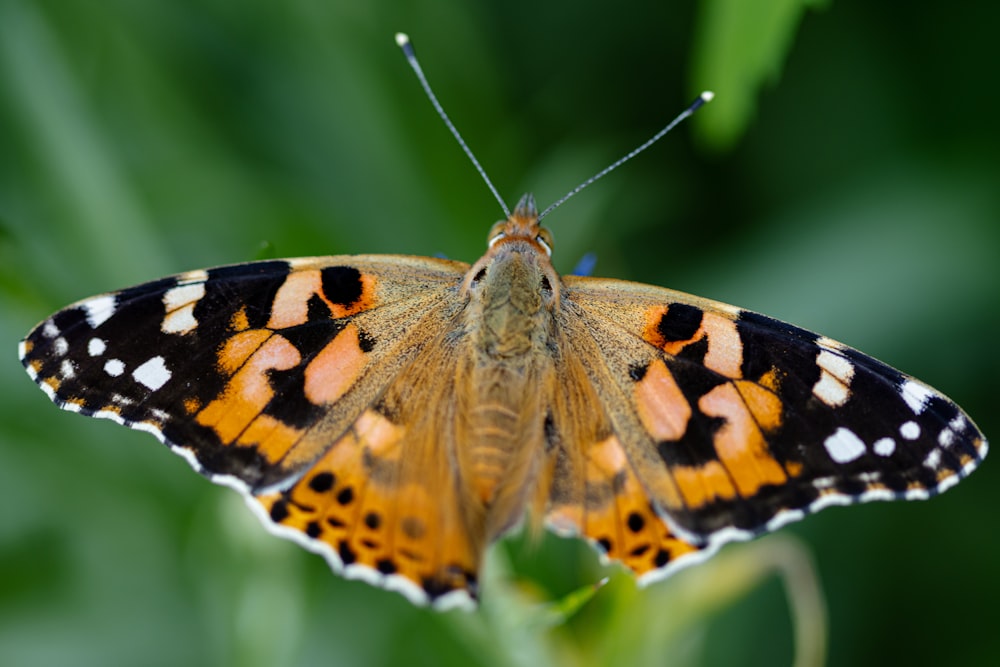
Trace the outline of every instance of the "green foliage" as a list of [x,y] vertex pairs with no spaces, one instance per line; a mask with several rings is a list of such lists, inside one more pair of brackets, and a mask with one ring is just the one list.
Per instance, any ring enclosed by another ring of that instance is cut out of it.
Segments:
[[726,100],[726,104],[716,105],[699,119],[706,139],[717,148],[731,148],[739,139],[753,119],[758,94],[765,85],[774,85],[778,82],[781,70],[791,48],[805,12],[809,8],[826,6],[827,0],[707,0],[700,4],[698,25],[693,53],[692,79],[695,84],[711,88]]
[[[797,649],[785,594],[754,547],[736,547],[670,581],[641,589],[578,542],[548,537],[538,545],[516,537],[491,549],[483,610],[474,615],[416,609],[398,595],[332,576],[319,558],[265,534],[231,491],[211,486],[149,436],[56,410],[24,374],[15,357],[16,342],[36,321],[76,299],[174,272],[267,256],[392,252],[476,259],[500,211],[433,112],[392,40],[398,29],[410,33],[437,94],[509,203],[530,189],[543,207],[651,135],[688,102],[689,92],[713,88],[718,96],[700,116],[551,215],[557,266],[568,271],[585,251],[599,251],[597,274],[660,284],[753,308],[844,340],[942,389],[965,407],[988,435],[1000,432],[994,402],[1000,362],[993,352],[1000,308],[1000,210],[993,35],[1000,9],[984,2],[947,7],[925,0],[899,6],[836,2],[816,13],[803,2],[604,3],[507,1],[502,3],[160,0],[87,2],[0,0],[0,352],[0,665],[506,664],[790,664]],[[829,607],[829,664],[988,664],[995,652],[998,470],[989,460],[971,479],[933,502],[832,509],[789,529],[811,550]]]

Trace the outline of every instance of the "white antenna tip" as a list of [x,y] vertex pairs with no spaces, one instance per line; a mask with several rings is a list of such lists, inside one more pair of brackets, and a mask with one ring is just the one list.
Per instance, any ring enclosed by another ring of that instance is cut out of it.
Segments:
[[410,43],[410,39],[407,34],[398,31],[395,35],[395,40],[398,46],[402,48],[403,47]]
[[708,102],[712,101],[715,95],[713,91],[703,91],[700,96],[700,97],[704,102]]

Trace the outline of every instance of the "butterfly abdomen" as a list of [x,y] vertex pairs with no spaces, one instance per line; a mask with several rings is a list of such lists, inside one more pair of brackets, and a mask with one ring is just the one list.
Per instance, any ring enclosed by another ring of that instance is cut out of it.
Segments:
[[473,369],[472,376],[478,378],[472,386],[480,387],[472,395],[463,414],[459,417],[462,466],[467,480],[479,500],[487,507],[495,503],[502,485],[525,483],[524,475],[540,449],[541,421],[531,417],[540,414],[538,389],[528,384],[536,384],[537,374],[534,369],[504,367]]

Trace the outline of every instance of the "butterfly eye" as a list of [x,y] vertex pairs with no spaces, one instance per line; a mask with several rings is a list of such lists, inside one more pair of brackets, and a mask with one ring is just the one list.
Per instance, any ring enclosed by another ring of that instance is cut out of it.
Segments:
[[487,236],[489,248],[491,247],[498,241],[506,235],[505,233],[506,221],[497,221],[491,228]]
[[545,250],[547,255],[551,256],[552,252],[551,247],[541,235],[539,235],[534,238]]
[[546,228],[541,228],[535,237],[535,241],[539,243],[546,251],[547,255],[551,256],[552,252],[552,237],[550,232]]

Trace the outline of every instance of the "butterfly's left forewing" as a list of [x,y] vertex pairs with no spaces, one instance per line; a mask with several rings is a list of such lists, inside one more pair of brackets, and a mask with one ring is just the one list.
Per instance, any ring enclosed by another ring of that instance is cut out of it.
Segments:
[[589,335],[600,358],[589,372],[640,484],[674,533],[696,545],[716,545],[731,539],[744,539],[832,504],[880,500],[925,498],[949,487],[973,470],[986,453],[986,440],[957,405],[933,389],[849,347],[765,316],[670,290],[620,281],[566,277],[564,297],[580,317],[580,336]]
[[21,360],[32,377],[60,407],[154,433],[208,477],[250,492],[288,481],[321,456],[331,443],[330,435],[345,432],[419,347],[421,339],[433,335],[442,324],[438,315],[468,265],[437,259],[385,256],[345,256],[266,261],[195,271],[88,299],[65,308],[40,324],[21,342]]

